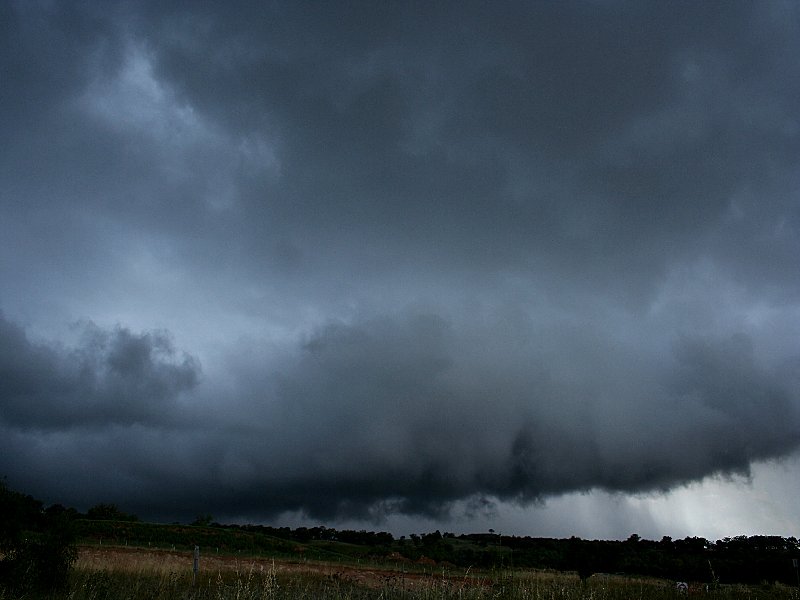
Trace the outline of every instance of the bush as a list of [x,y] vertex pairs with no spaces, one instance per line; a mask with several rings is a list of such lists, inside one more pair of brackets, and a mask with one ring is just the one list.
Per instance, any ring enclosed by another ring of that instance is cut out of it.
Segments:
[[44,591],[63,589],[67,584],[70,569],[77,557],[70,520],[67,515],[43,511],[41,503],[31,497],[8,489],[4,482],[0,482],[0,552],[4,556],[0,562],[0,590],[21,595],[33,590]]

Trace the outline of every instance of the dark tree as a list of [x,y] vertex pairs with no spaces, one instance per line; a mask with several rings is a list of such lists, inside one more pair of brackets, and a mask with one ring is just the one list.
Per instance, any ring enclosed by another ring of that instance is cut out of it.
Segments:
[[[214,519],[213,519],[212,515],[208,514],[202,514],[197,516],[193,522],[189,524],[195,526],[202,526],[206,527],[211,525]],[[122,519],[115,519],[118,520],[124,520]]]
[[0,579],[0,590],[15,595],[25,596],[32,591],[51,591],[65,588],[68,582],[69,571],[77,556],[69,512],[60,510],[44,510],[42,503],[29,496],[8,489],[5,482],[0,482]]
[[126,513],[122,511],[114,504],[109,504],[101,503],[90,508],[87,512],[87,518],[93,520],[133,521],[134,522],[139,520],[136,515]]

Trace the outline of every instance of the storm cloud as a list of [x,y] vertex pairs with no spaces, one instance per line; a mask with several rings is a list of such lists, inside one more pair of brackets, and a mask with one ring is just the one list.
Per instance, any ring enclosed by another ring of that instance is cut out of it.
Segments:
[[570,492],[665,492],[712,475],[748,474],[754,463],[787,457],[800,448],[800,200],[800,61],[800,13],[792,3],[597,2],[409,5],[198,2],[189,11],[178,2],[7,2],[0,9],[0,207],[0,473],[33,494],[78,506],[108,500],[149,517],[181,518],[208,511],[219,517],[265,519],[293,510],[320,519],[421,515],[445,519],[457,504],[538,503]]
[[0,314],[0,381],[0,395],[3,399],[3,421],[9,425],[24,428],[59,429],[80,426],[100,427],[110,424],[148,423],[171,417],[179,394],[197,384],[198,369],[190,356],[177,357],[169,339],[162,333],[136,335],[121,327],[111,332],[102,331],[90,324],[84,326],[81,346],[68,350],[30,343],[22,329],[5,320]]

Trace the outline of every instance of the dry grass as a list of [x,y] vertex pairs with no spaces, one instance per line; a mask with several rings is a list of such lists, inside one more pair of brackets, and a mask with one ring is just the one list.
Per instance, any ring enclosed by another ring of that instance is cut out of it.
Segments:
[[[463,572],[453,568],[425,573],[405,573],[387,568],[358,568],[330,563],[295,562],[258,558],[239,559],[231,556],[201,556],[199,576],[193,583],[191,553],[170,551],[112,547],[83,547],[80,552],[69,592],[48,600],[176,600],[286,600],[302,598],[325,600],[482,600],[497,599],[520,600],[683,600],[670,583],[652,579],[632,579],[619,576],[597,575],[582,583],[576,575],[547,571],[498,571],[486,573]],[[693,593],[689,597],[713,600],[800,600],[797,588],[773,586],[763,588],[729,587],[707,593]]]

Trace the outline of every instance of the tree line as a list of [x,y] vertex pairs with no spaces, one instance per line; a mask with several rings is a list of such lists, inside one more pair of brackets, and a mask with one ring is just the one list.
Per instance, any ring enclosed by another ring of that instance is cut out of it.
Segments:
[[544,538],[487,533],[457,534],[436,531],[397,538],[385,531],[343,530],[322,526],[297,528],[216,523],[210,515],[203,515],[188,524],[142,523],[137,516],[123,511],[113,504],[97,504],[84,513],[58,504],[47,506],[30,496],[11,490],[0,480],[0,589],[18,593],[37,588],[54,589],[66,584],[70,569],[76,558],[76,543],[110,543],[187,549],[197,545],[209,550],[330,560],[347,560],[406,561],[466,568],[530,568],[577,572],[582,579],[597,573],[639,575],[712,584],[742,583],[746,584],[779,583],[800,586],[797,562],[800,557],[800,545],[795,537],[765,536],[740,536],[711,541],[697,536],[674,540],[666,536],[658,541],[646,540],[635,534],[623,541]]

